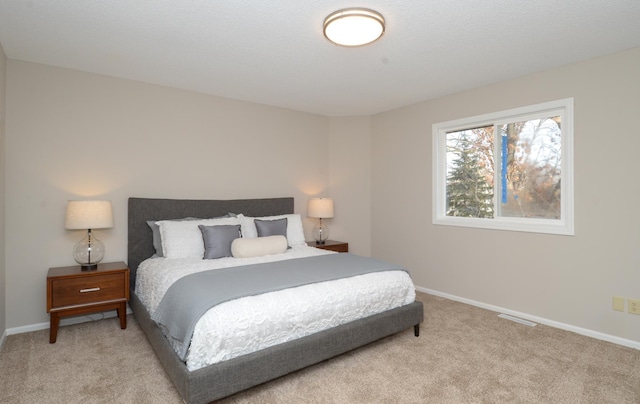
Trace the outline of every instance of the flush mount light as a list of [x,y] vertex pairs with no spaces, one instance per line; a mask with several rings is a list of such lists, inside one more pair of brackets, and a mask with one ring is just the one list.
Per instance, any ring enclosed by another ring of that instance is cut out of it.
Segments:
[[324,23],[324,34],[327,39],[339,45],[351,47],[365,45],[378,39],[385,32],[385,22],[383,16],[379,13],[373,10],[362,8],[349,8],[336,11],[325,18]]

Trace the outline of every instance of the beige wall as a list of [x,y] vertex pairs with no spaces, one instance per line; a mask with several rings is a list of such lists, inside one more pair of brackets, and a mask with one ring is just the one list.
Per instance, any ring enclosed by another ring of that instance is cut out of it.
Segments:
[[370,256],[371,212],[370,200],[371,186],[371,118],[367,117],[335,117],[330,119],[329,134],[330,143],[329,164],[330,182],[329,189],[334,200],[335,218],[327,221],[329,228],[329,239],[349,242],[349,251],[364,256]]
[[5,281],[6,277],[5,256],[5,107],[6,71],[7,59],[0,43],[0,342],[6,331],[6,294]]
[[[640,48],[632,50],[512,80],[374,116],[372,122],[372,250],[374,256],[402,263],[410,268],[417,286],[451,296],[499,307],[631,341],[640,342],[640,316],[612,311],[612,295],[640,298],[640,224],[635,203],[640,199],[638,114],[640,110]],[[433,123],[574,96],[575,151],[575,237],[438,226],[431,224],[432,196],[432,125]]]
[[[329,119],[322,116],[209,96],[157,86],[19,61],[9,60],[7,72],[6,191],[6,269],[7,328],[18,327],[47,322],[45,299],[45,281],[48,267],[72,265],[71,248],[83,235],[78,231],[64,231],[64,217],[67,200],[77,198],[105,198],[113,201],[115,224],[113,229],[96,231],[96,236],[106,244],[105,261],[126,260],[127,197],[223,198],[295,196],[295,211],[306,215],[307,196],[326,192],[329,182]],[[342,216],[350,217],[346,206],[336,201]],[[346,229],[342,236],[351,236]]]

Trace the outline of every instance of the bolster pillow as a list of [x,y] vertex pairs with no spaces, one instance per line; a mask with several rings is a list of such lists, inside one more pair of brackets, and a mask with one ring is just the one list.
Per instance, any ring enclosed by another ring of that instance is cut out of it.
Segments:
[[233,257],[240,258],[248,258],[282,253],[286,251],[288,247],[287,238],[281,235],[276,235],[272,236],[251,238],[238,238],[234,240],[231,245],[231,250]]

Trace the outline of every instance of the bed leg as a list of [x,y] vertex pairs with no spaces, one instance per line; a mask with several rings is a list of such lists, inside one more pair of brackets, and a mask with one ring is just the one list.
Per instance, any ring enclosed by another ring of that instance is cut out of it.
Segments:
[[414,333],[415,337],[419,337],[420,331],[420,326],[421,325],[418,324],[414,325]]

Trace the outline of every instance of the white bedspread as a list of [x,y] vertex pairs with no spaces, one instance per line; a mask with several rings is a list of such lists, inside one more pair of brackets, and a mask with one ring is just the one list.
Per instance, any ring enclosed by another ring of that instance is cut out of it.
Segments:
[[[410,303],[415,300],[415,287],[406,271],[387,271],[319,283],[233,300],[211,308],[196,325],[187,359],[187,368],[192,371],[208,365],[236,357],[301,337]],[[334,253],[306,246],[296,246],[281,254],[251,258],[225,258],[213,260],[152,258],[144,261],[138,268],[136,279],[136,293],[149,312],[153,313],[159,304],[162,297],[171,284],[181,277],[193,273],[213,269]]]

